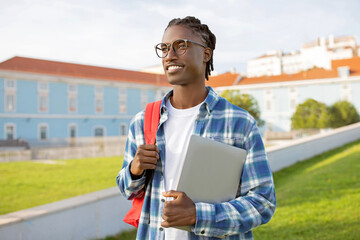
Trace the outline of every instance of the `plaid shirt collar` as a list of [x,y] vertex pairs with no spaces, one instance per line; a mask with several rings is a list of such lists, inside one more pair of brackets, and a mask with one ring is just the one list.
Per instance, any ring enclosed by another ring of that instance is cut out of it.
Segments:
[[[208,90],[208,94],[204,102],[200,108],[200,112],[206,111],[206,113],[210,115],[220,97],[215,92],[210,86],[207,86],[206,89]],[[166,103],[173,94],[173,90],[170,90],[163,99],[161,105],[161,117],[167,112]]]

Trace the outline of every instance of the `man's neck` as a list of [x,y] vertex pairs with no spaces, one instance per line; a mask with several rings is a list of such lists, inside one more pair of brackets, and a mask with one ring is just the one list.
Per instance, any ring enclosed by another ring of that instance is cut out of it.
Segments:
[[199,104],[205,100],[207,96],[208,92],[208,91],[205,86],[205,84],[201,84],[203,85],[195,86],[194,85],[180,86],[181,85],[174,86],[173,94],[170,100],[173,107],[179,109],[185,109],[193,107]]

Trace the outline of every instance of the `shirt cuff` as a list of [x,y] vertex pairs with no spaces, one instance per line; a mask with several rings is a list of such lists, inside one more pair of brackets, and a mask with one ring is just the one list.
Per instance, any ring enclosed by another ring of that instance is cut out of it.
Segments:
[[215,204],[213,204],[198,202],[200,203],[195,203],[196,211],[196,223],[191,229],[196,235],[210,237],[222,238],[226,238],[227,236],[224,230],[218,227],[216,227],[216,211]]
[[212,223],[214,222],[215,218],[215,208],[213,204],[203,203],[195,203],[196,211],[196,222],[194,226],[192,226],[192,233],[193,231],[196,235],[203,236],[207,236],[211,235],[209,232],[212,227]]
[[[125,174],[125,184],[127,191],[132,192],[136,192],[136,193],[144,187],[145,183],[145,174],[143,174],[141,178],[137,179],[132,179],[130,171],[130,164],[126,167]],[[132,193],[131,195],[133,195]]]

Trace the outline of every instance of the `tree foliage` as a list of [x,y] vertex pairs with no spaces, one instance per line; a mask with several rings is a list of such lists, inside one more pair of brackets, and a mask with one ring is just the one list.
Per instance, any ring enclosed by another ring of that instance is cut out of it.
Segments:
[[308,99],[303,103],[298,105],[294,114],[291,119],[291,124],[293,129],[299,129],[324,128],[328,128],[330,125],[329,118],[330,120],[329,110],[327,106],[323,103],[317,101],[313,99]]
[[335,103],[329,108],[330,114],[330,125],[332,128],[336,128],[359,122],[360,120],[359,114],[353,104],[347,101],[339,101]]
[[226,90],[220,95],[223,97],[233,104],[247,111],[254,117],[257,122],[257,126],[261,126],[265,123],[264,122],[260,117],[260,109],[257,101],[255,98],[248,94],[242,94],[238,91],[230,90]]
[[339,101],[330,106],[327,106],[323,103],[317,101],[313,99],[308,99],[303,103],[298,105],[295,112],[291,118],[292,128],[295,129],[306,129],[315,128],[319,129],[326,128],[336,128],[348,125],[360,121],[359,115],[355,107],[350,102],[346,101]]

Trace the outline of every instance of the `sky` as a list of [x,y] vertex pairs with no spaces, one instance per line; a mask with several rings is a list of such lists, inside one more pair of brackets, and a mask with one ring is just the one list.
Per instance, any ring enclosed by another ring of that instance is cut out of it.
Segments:
[[132,70],[136,70],[161,64],[161,60],[155,55],[154,46],[161,41],[164,30],[171,19],[188,16],[195,16],[208,26],[216,36],[217,42],[214,54],[214,65],[216,73],[223,73],[234,69],[238,72],[246,72],[246,62],[271,50],[282,50],[286,52],[300,49],[303,43],[313,41],[320,37],[328,37],[331,33],[335,36],[354,36],[360,46],[360,0],[354,0],[237,0],[196,0],[174,1],[154,0],[150,1],[138,0],[0,0],[0,62],[15,56],[27,57]]

